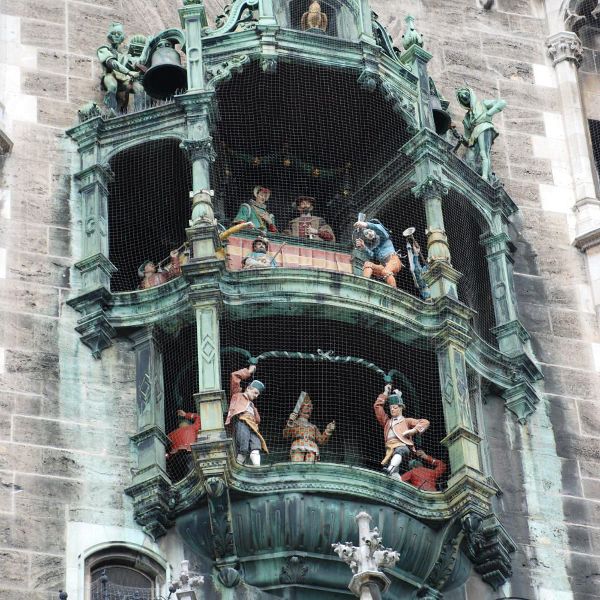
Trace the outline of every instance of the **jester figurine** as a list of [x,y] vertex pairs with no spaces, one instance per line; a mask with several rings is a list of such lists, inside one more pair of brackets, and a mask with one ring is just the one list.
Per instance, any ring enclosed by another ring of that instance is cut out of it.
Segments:
[[457,90],[456,95],[459,102],[467,111],[463,120],[464,132],[463,144],[467,146],[466,162],[479,173],[488,182],[492,180],[491,161],[491,148],[495,138],[499,135],[492,121],[492,117],[503,110],[506,106],[506,101],[501,99],[478,100],[473,90],[467,86]]
[[265,389],[265,385],[257,380],[253,380],[247,385],[246,390],[242,392],[241,382],[250,378],[256,372],[256,364],[249,367],[239,370],[231,374],[230,390],[231,394],[230,403],[225,425],[230,425],[233,421],[235,443],[236,443],[238,463],[244,464],[249,454],[252,466],[261,466],[261,450],[268,454],[267,445],[259,430],[260,415],[254,402]]
[[290,450],[290,458],[291,462],[304,462],[313,463],[319,460],[320,451],[319,446],[328,442],[335,428],[335,421],[330,422],[322,434],[314,424],[310,423],[310,418],[313,408],[312,400],[305,391],[301,392],[293,412],[289,416],[286,426],[283,431],[283,439],[293,439]]
[[[394,475],[398,473],[401,463],[414,452],[414,446],[413,437],[426,431],[430,424],[429,420],[409,418],[403,416],[404,403],[401,391],[396,390],[391,394],[392,386],[388,383],[382,392],[377,398],[374,404],[374,412],[378,422],[383,427],[386,451],[385,456],[381,463],[388,474]],[[387,400],[389,405],[390,417],[386,412],[384,406]]]
[[401,480],[423,491],[437,491],[436,481],[447,471],[447,466],[445,462],[439,459],[435,459],[427,454],[422,450],[417,450],[415,454],[417,458],[410,460],[409,465],[409,470],[401,476]]
[[362,233],[362,236],[357,239],[355,244],[357,248],[363,250],[371,260],[365,262],[363,266],[363,277],[370,278],[374,275],[384,279],[386,283],[392,287],[397,287],[395,275],[401,271],[402,264],[397,254],[389,233],[387,229],[375,218],[367,222],[360,220],[354,224],[354,228]]
[[269,213],[267,207],[267,203],[271,195],[271,189],[261,186],[255,186],[253,193],[254,198],[248,202],[241,204],[233,221],[234,224],[251,221],[255,228],[260,230],[264,233],[268,232],[275,233],[278,231],[275,223],[274,215]]
[[195,413],[188,413],[181,409],[176,412],[179,418],[179,427],[167,435],[172,445],[166,457],[170,458],[179,452],[191,452],[191,444],[196,441],[198,433],[201,428],[200,416]]

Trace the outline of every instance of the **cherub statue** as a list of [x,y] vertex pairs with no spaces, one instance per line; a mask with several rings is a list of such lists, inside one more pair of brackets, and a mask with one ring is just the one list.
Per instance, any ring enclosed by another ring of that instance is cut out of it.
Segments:
[[125,36],[122,24],[114,22],[110,27],[107,36],[109,44],[100,46],[97,51],[98,58],[103,68],[103,74],[101,78],[102,88],[106,91],[104,101],[107,106],[117,112],[126,112],[128,104],[129,93],[134,93],[136,108],[144,101],[144,89],[139,80],[140,72],[135,70],[135,60],[129,53],[120,51],[120,47],[124,40]]
[[473,90],[467,86],[457,90],[456,95],[459,102],[467,111],[463,121],[464,131],[463,144],[467,146],[466,161],[473,169],[479,172],[483,179],[490,182],[493,176],[491,169],[491,149],[494,139],[499,135],[492,121],[492,117],[503,110],[506,105],[506,101],[501,99],[485,100],[478,100]]
[[[386,454],[381,463],[388,474],[393,475],[397,474],[401,463],[414,452],[414,443],[412,438],[416,435],[424,432],[430,425],[428,420],[403,417],[404,402],[400,391],[396,390],[391,394],[392,386],[387,384],[384,390],[377,398],[374,404],[374,412],[377,420],[384,430],[384,435]],[[387,401],[391,410],[389,417],[385,411],[384,406]]]
[[308,11],[303,14],[301,18],[301,30],[309,30],[318,29],[324,32],[326,32],[328,25],[328,18],[326,14],[321,11],[321,7],[318,1],[314,0],[310,5]]
[[314,424],[310,423],[310,418],[313,408],[312,400],[306,392],[301,392],[293,412],[289,416],[287,424],[283,431],[283,435],[284,439],[290,438],[293,439],[290,450],[290,460],[293,462],[306,462],[313,463],[319,460],[319,446],[328,442],[335,428],[335,421],[330,422],[322,434]]

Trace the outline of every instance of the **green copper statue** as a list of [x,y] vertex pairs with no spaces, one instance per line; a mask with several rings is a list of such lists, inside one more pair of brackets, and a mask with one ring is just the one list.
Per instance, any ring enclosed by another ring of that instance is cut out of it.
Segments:
[[125,36],[122,24],[114,22],[110,27],[107,37],[109,43],[98,48],[97,53],[98,58],[103,68],[103,74],[101,78],[102,88],[106,91],[104,101],[107,106],[117,112],[126,112],[130,93],[134,93],[136,108],[143,103],[144,95],[144,90],[139,80],[140,73],[134,70],[135,66],[135,58],[128,53],[120,51],[120,47],[124,40]]
[[459,102],[467,111],[463,120],[464,132],[463,142],[468,148],[465,158],[467,164],[479,173],[488,182],[492,181],[491,160],[491,149],[494,139],[499,135],[492,121],[492,117],[503,110],[507,102],[501,99],[493,100],[478,100],[473,90],[467,86],[457,90],[456,95]]

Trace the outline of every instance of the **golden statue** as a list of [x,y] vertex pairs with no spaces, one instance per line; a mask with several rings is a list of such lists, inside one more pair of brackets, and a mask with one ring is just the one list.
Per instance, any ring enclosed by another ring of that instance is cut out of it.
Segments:
[[328,25],[328,18],[326,14],[321,11],[321,7],[318,1],[314,0],[310,5],[308,11],[303,14],[301,20],[301,29],[304,30],[319,29],[326,33]]

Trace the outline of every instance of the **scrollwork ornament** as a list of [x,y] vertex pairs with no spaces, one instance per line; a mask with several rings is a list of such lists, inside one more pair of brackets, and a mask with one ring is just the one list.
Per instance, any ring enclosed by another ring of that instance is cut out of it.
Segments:
[[295,555],[288,558],[285,565],[283,565],[281,571],[279,579],[282,584],[295,584],[303,582],[308,572],[309,568],[301,557]]
[[447,195],[449,190],[447,185],[439,179],[429,176],[421,183],[412,189],[413,193],[416,197],[424,200],[428,200],[432,198],[440,198]]
[[549,37],[546,42],[548,55],[552,61],[554,66],[564,61],[569,61],[574,63],[579,68],[583,58],[583,49],[581,41],[575,33],[564,31]]
[[214,162],[217,157],[211,137],[209,137],[202,140],[184,140],[180,143],[180,147],[188,156],[192,162],[203,159],[209,162]]

